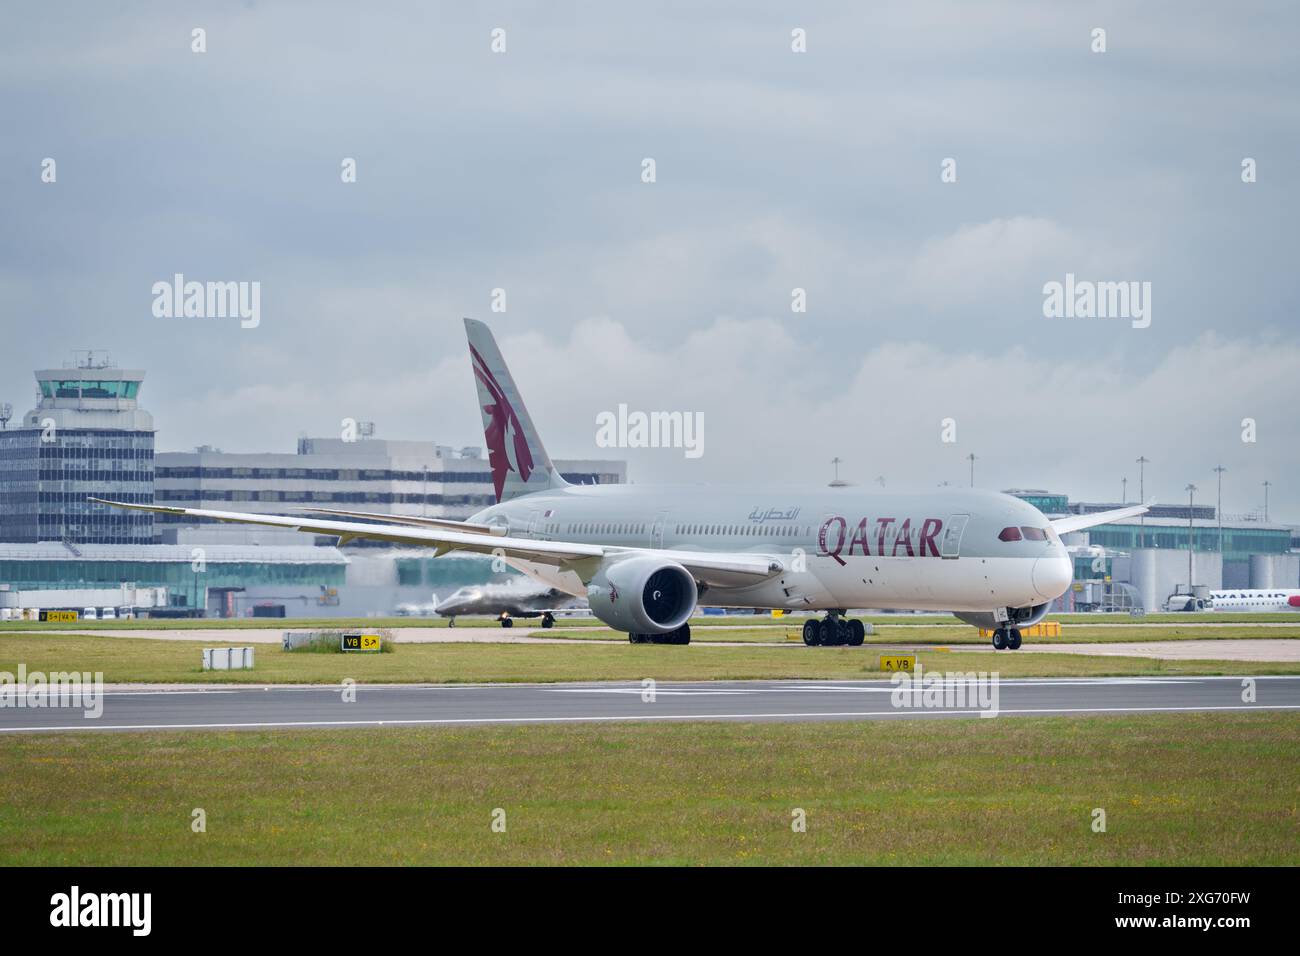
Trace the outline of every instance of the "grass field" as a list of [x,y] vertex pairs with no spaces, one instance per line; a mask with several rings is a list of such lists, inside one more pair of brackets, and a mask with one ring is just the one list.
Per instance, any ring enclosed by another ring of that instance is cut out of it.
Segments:
[[[1294,865],[1300,862],[1300,718],[1291,713],[805,724],[696,724],[274,732],[27,735],[8,738],[0,749],[0,865],[407,864],[870,864]],[[190,830],[195,807],[206,813],[206,833]],[[1106,833],[1091,830],[1095,807],[1106,812]],[[504,809],[506,833],[491,832],[492,813]],[[806,833],[791,831],[795,808],[806,813]]]
[[[691,680],[763,678],[844,679],[878,676],[878,652],[870,648],[829,648],[693,645],[689,647],[617,644],[400,644],[392,654],[365,655],[285,653],[276,645],[256,645],[256,669],[249,671],[201,671],[201,645],[195,642],[47,634],[0,636],[0,671],[16,672],[20,662],[30,671],[102,671],[108,683],[336,683],[347,676],[361,682],[490,682],[606,680]],[[1005,676],[1099,676],[1145,674],[1263,674],[1300,673],[1300,664],[1204,661],[1162,661],[1144,658],[993,652],[991,648],[967,651],[921,650],[917,659],[926,669],[996,671]],[[1206,658],[1213,658],[1212,642],[1207,642]]]

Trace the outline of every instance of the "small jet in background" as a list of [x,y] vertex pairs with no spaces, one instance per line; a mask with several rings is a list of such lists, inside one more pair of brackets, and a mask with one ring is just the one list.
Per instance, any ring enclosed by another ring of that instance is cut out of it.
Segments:
[[551,628],[555,621],[553,611],[578,605],[572,596],[554,588],[500,584],[487,584],[462,587],[443,600],[435,600],[435,611],[438,615],[449,618],[449,626],[454,627],[458,615],[483,614],[498,617],[501,627],[513,627],[513,618],[526,618],[541,617],[542,628]]

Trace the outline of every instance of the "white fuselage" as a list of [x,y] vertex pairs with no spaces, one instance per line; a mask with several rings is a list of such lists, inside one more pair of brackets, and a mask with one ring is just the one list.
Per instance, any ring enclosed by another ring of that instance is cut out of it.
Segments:
[[[657,549],[668,553],[699,551],[772,555],[784,571],[756,585],[740,579],[711,584],[699,600],[709,606],[827,609],[868,607],[931,610],[983,611],[1041,605],[1061,595],[1071,585],[1072,563],[1048,520],[1035,507],[1008,495],[970,491],[874,494],[853,489],[714,488],[608,485],[570,487],[528,495],[481,510],[472,520],[501,527],[514,537]],[[576,571],[508,557],[513,566],[568,593],[585,597],[586,588]]]

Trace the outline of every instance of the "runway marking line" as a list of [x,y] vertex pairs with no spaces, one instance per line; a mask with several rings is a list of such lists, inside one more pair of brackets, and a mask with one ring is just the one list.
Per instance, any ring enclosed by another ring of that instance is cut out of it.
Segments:
[[[883,717],[929,717],[981,715],[986,712],[977,709],[957,710],[900,710],[895,711],[745,714],[557,716],[551,717],[485,718],[372,719],[368,720],[129,725],[97,725],[89,724],[62,726],[0,727],[3,733],[102,730],[152,730],[329,727],[404,725],[485,724],[533,724],[579,722],[621,722],[651,720],[751,720],[780,718]],[[999,708],[996,714],[1070,714],[1236,711],[1269,710],[1300,710],[1298,705],[1252,705],[1085,708]]]
[[[1128,676],[1063,678],[1000,677],[1002,685],[1065,686],[1149,684],[1185,684],[1203,681],[1286,680],[1300,679],[1300,674],[1241,675],[1190,675],[1162,677]],[[250,691],[328,691],[337,693],[346,686],[342,684],[280,685],[223,683],[179,685],[174,689],[134,689],[127,685],[117,685],[122,689],[105,689],[104,695],[232,693]],[[486,688],[523,688],[564,689],[573,687],[622,686],[641,688],[641,684],[622,680],[605,682],[509,682],[487,683],[357,683],[355,687],[370,690],[411,690],[415,689],[472,690]],[[815,689],[850,688],[887,685],[890,678],[814,681],[804,678],[786,679],[758,679],[749,683]],[[659,682],[660,687],[731,685],[748,681],[673,680]]]

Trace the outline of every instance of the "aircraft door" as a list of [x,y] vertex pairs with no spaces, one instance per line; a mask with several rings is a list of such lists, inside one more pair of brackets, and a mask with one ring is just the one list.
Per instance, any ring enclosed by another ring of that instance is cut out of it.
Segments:
[[963,514],[959,515],[950,515],[941,542],[941,557],[947,559],[955,559],[959,557],[961,540],[966,526],[969,520],[969,515]]
[[664,532],[666,524],[666,513],[660,512],[655,518],[651,526],[650,547],[653,549],[663,549],[663,544]]

